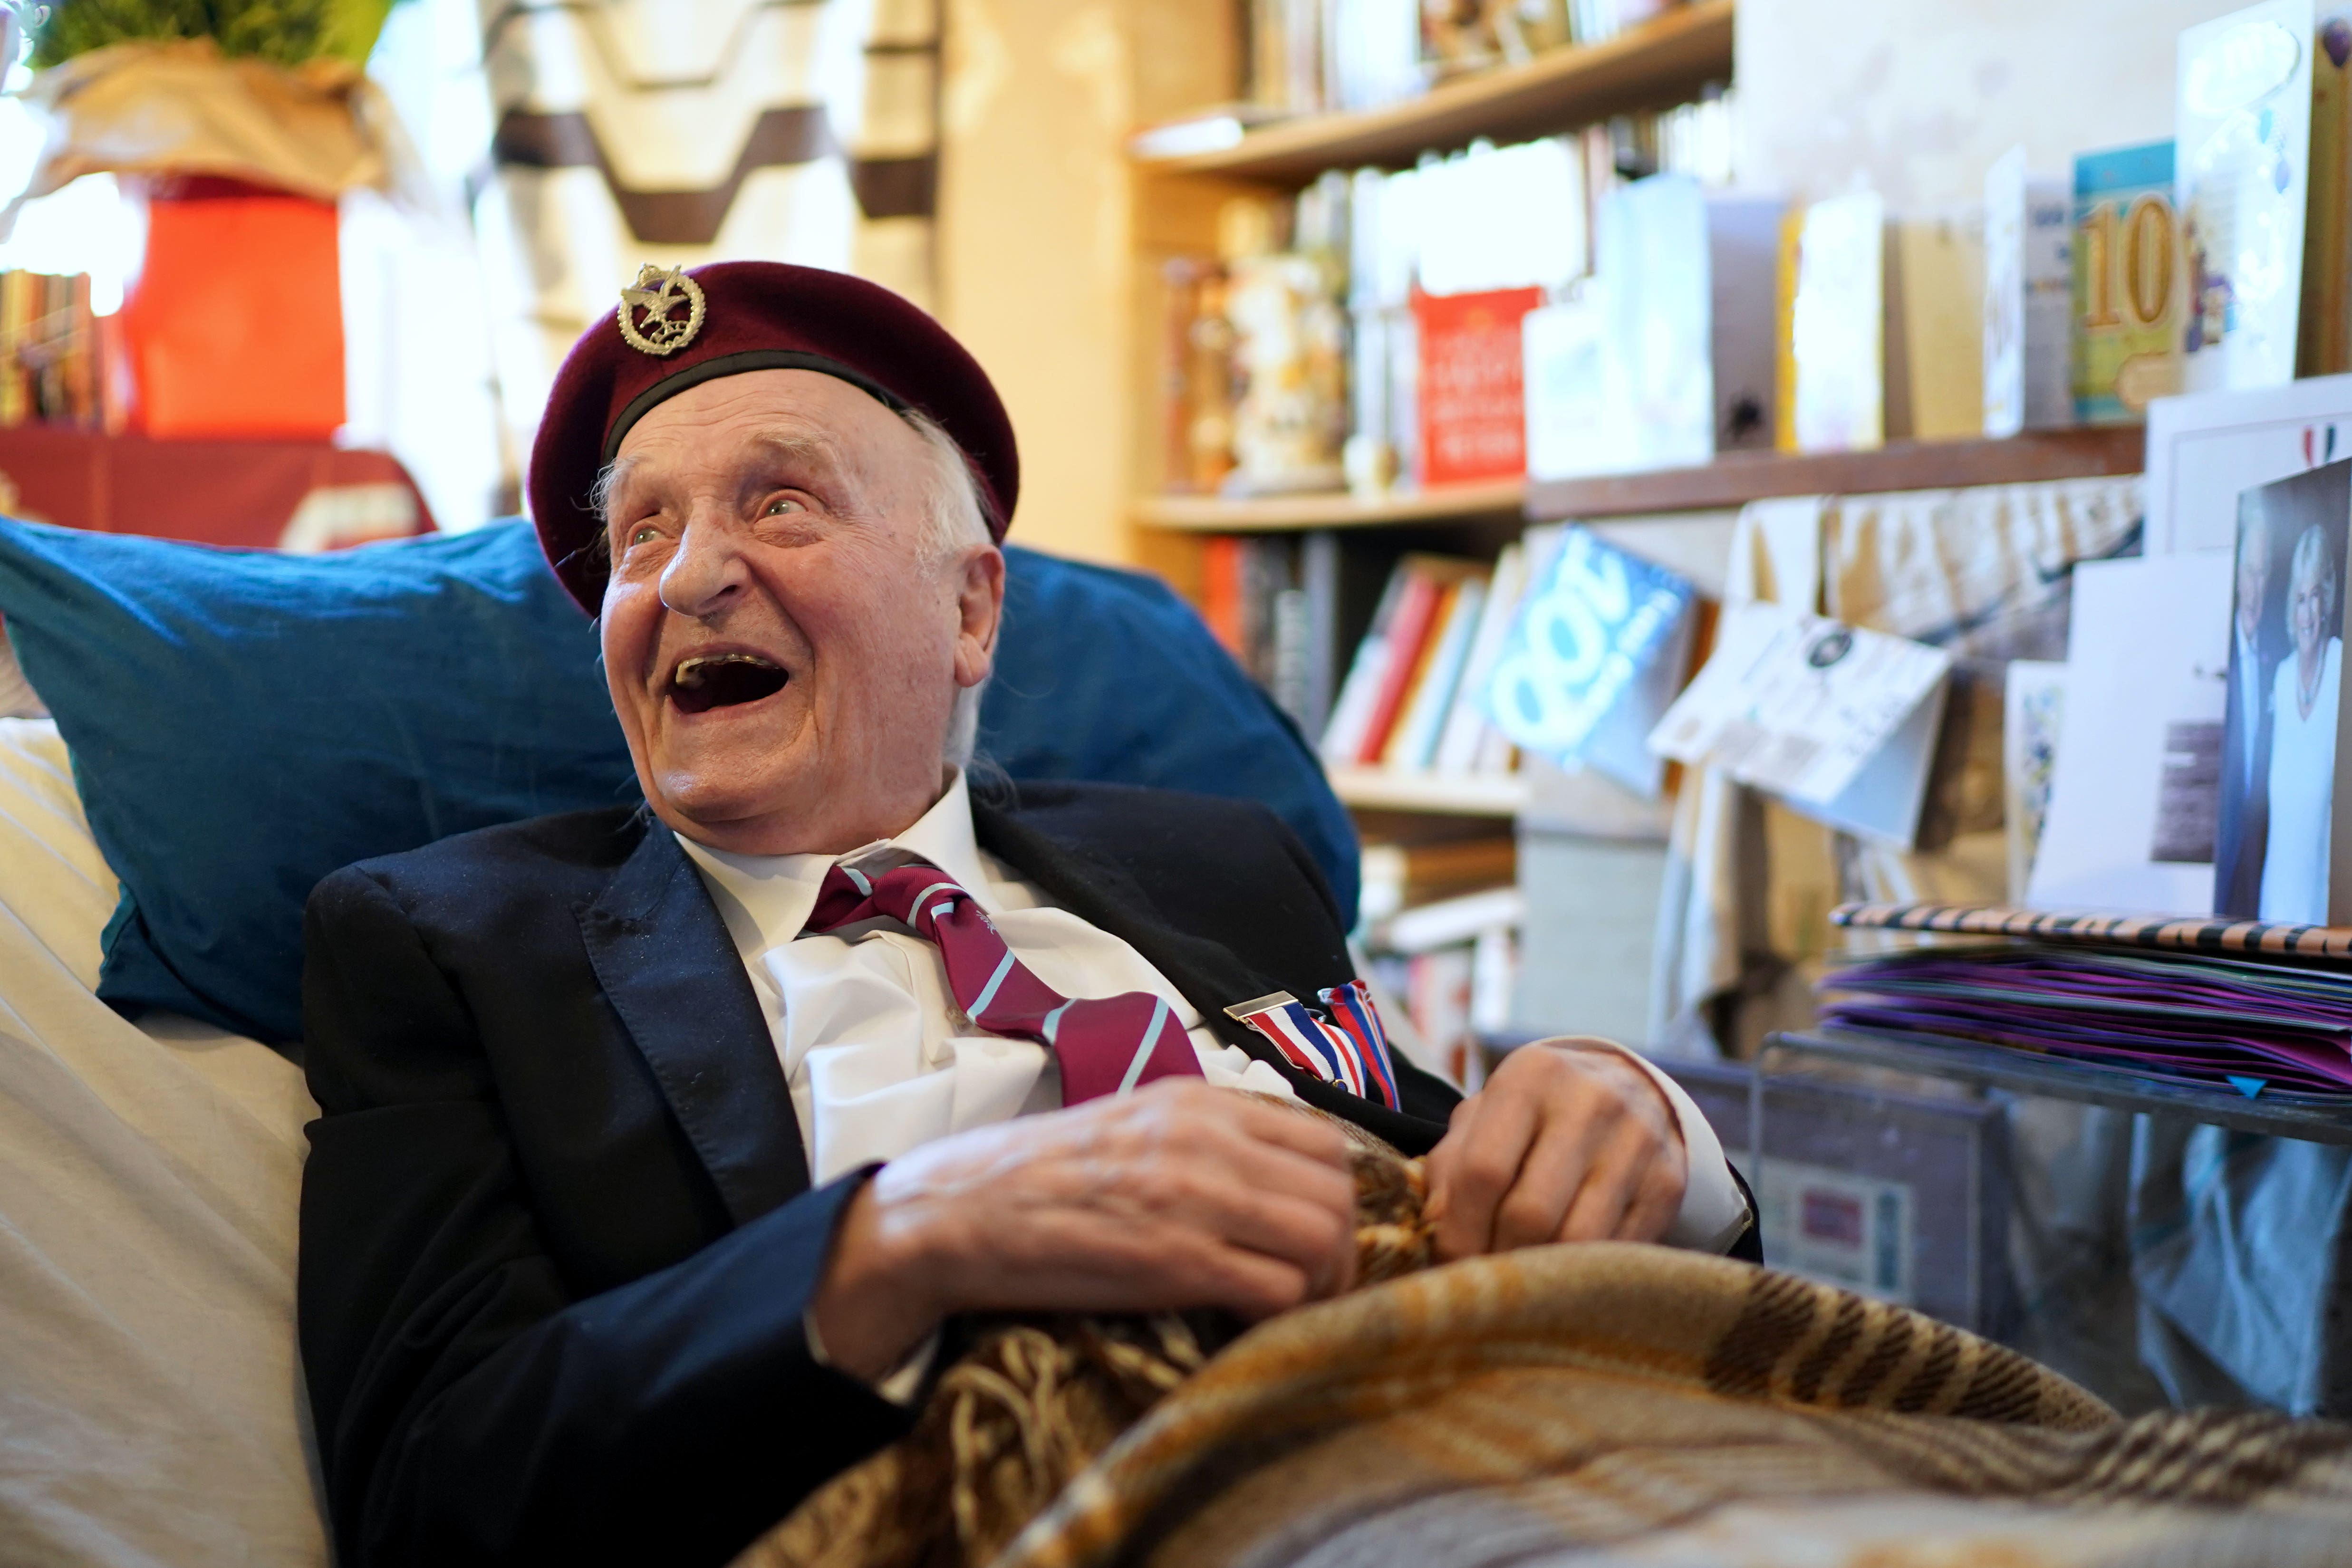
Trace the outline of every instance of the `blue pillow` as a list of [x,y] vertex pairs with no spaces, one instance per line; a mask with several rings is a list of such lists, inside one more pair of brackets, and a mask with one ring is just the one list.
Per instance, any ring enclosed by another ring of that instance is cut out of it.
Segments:
[[1351,819],[1332,792],[1312,749],[1288,717],[1214,639],[1196,612],[1158,579],[1008,546],[1005,617],[994,674],[982,704],[980,750],[1015,779],[1071,779],[1135,784],[1262,801],[1292,828],[1322,869],[1351,925],[1359,892],[1359,848]]
[[[125,890],[106,937],[99,995],[127,1012],[167,1008],[277,1043],[299,1038],[300,907],[316,881],[341,865],[500,821],[638,799],[634,774],[605,693],[593,632],[546,569],[530,528],[516,522],[317,557],[247,552],[0,520],[0,612],[27,676],[60,724],[95,836]],[[982,715],[991,752],[1013,778],[1080,778],[1156,784],[1262,799],[1291,821],[1352,899],[1354,839],[1301,741],[1182,605],[1150,580],[1013,549],[1006,672]],[[1100,676],[1112,670],[1132,679],[1127,703]]]

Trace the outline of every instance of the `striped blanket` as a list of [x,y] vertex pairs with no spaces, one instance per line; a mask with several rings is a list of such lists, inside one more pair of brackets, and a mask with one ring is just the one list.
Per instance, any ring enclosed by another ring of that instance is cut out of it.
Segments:
[[740,1558],[736,1568],[1068,1568],[1148,1563],[1177,1568],[1580,1568],[1636,1563],[1750,1568],[2073,1568],[2126,1563],[2281,1568],[2352,1563],[2352,1427],[2251,1414],[2166,1414],[2124,1421],[2074,1385],[2011,1353],[1909,1312],[1745,1264],[1646,1246],[1563,1245],[1426,1269],[1417,1166],[1365,1151],[1357,1162],[1370,1286],[1264,1323],[1217,1349],[1198,1320],[1030,1320],[992,1324],[940,1382],[910,1437],[832,1481]]

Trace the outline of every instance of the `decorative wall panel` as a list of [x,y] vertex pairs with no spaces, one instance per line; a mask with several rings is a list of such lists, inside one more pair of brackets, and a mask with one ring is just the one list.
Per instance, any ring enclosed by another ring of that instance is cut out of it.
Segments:
[[940,35],[938,0],[483,0],[483,57],[496,129],[474,213],[495,305],[495,347],[509,437],[526,452],[561,356],[644,263],[694,266],[719,259],[767,258],[858,272],[929,308],[935,293],[933,231],[938,193]]

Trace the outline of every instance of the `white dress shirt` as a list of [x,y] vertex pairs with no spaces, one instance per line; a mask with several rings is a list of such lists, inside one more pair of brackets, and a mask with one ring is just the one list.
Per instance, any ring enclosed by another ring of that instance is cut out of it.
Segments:
[[[989,915],[1014,955],[1047,986],[1069,998],[1100,998],[1140,990],[1165,999],[1189,1033],[1208,1082],[1294,1098],[1282,1075],[1204,1029],[1197,1008],[1128,943],[1062,909],[977,845],[965,779],[960,772],[940,800],[906,832],[841,856],[730,854],[678,838],[702,874],[742,957],[777,1049],[816,1184],[867,1164],[886,1161],[953,1133],[1061,1106],[1058,1068],[1044,1046],[982,1032],[955,1003],[937,946],[905,932],[862,925],[843,936],[803,934],[830,866],[920,857],[957,881]],[[1680,1088],[1634,1052],[1625,1054],[1650,1073],[1675,1109],[1688,1157],[1690,1181],[1668,1244],[1718,1251],[1736,1237],[1748,1217],[1711,1128]]]

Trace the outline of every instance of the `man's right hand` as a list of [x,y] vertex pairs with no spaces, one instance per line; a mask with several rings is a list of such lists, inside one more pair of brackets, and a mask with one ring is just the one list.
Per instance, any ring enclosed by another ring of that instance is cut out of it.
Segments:
[[1352,1280],[1354,1193],[1344,1135],[1323,1122],[1199,1082],[1163,1080],[1130,1094],[963,1133],[921,1147],[883,1166],[847,1207],[812,1308],[817,1331],[835,1365],[871,1381],[888,1374],[951,1312],[985,1310],[1145,1312],[1218,1306],[1254,1321],[1344,1289]]

